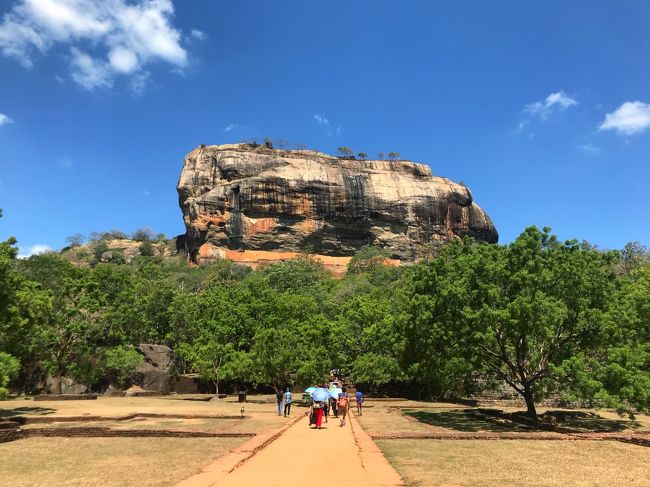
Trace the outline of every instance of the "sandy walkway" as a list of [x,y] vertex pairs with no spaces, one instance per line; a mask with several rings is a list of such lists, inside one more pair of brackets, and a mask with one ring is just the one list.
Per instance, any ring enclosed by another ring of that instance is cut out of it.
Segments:
[[[333,482],[338,478],[348,484],[358,486],[370,486],[385,485],[372,479],[377,477],[365,470],[349,423],[344,427],[339,427],[339,419],[333,419],[320,430],[309,429],[307,418],[299,421],[276,440],[244,464],[213,485],[220,487],[267,486],[287,486],[287,478],[296,479],[304,479],[305,483],[313,483],[320,484]],[[309,479],[323,479],[311,482]]]

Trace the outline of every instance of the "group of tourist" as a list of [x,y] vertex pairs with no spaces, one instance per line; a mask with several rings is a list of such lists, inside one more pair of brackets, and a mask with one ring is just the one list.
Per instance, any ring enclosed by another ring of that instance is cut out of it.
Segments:
[[[343,387],[340,393],[338,393],[338,397],[331,396],[328,400],[324,401],[317,400],[312,397],[309,414],[309,426],[314,425],[316,429],[321,429],[323,420],[327,423],[331,411],[335,418],[340,418],[340,427],[344,426],[348,413],[349,404],[350,398],[346,387]],[[363,393],[357,390],[356,395],[357,415],[362,415]],[[327,384],[325,384],[321,387],[328,389]]]
[[[322,428],[323,418],[326,424],[331,411],[335,418],[340,418],[340,426],[344,426],[347,417],[350,398],[346,387],[343,387],[336,397],[330,396],[328,400],[316,400],[312,397],[309,413],[309,426],[315,425],[316,430]],[[284,392],[281,388],[276,390],[276,397],[278,409],[278,416],[289,417],[292,403],[292,394],[288,386]],[[362,412],[364,396],[361,391],[356,391],[356,399],[357,415],[361,416]],[[326,382],[321,388],[329,390]]]
[[284,411],[284,418],[290,416],[290,413],[292,401],[292,394],[289,387],[287,387],[285,393],[281,389],[277,389],[276,394],[277,403],[278,407],[278,416],[282,415]]

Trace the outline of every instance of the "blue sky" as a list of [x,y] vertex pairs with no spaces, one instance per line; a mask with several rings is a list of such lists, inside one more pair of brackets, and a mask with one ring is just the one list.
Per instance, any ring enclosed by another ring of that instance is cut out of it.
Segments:
[[372,155],[398,150],[404,158],[428,163],[436,174],[464,181],[493,220],[504,243],[513,240],[527,225],[550,226],[559,237],[585,239],[604,248],[621,248],[628,240],[650,244],[650,82],[650,3],[643,1],[462,1],[454,2],[369,0],[313,2],[287,1],[0,0],[0,203],[5,215],[0,221],[0,239],[14,234],[24,255],[39,245],[61,249],[67,235],[118,228],[128,232],[146,225],[171,236],[184,232],[175,187],[185,154],[200,143],[215,144],[271,135],[331,153],[343,144]]

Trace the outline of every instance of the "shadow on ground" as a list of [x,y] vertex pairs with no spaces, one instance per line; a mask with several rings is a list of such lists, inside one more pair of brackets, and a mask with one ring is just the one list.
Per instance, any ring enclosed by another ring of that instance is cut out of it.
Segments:
[[[523,413],[513,413],[510,418],[501,416],[504,414],[499,410],[486,410],[488,414],[476,409],[466,409],[457,411],[444,411],[404,410],[403,414],[431,426],[465,432],[489,431],[494,432],[527,432],[548,430],[550,426],[559,426],[582,432],[617,432],[629,429],[638,429],[641,424],[632,420],[604,418],[596,413],[577,411],[547,411],[542,417],[543,422],[537,427],[528,423]],[[520,417],[522,422],[516,420]],[[494,411],[494,415],[488,413]]]
[[534,428],[503,419],[485,416],[476,410],[470,409],[471,410],[449,411],[434,412],[430,411],[414,410],[404,411],[403,414],[414,418],[422,423],[437,427],[454,430],[454,431],[473,432],[481,431],[502,432],[534,431]]
[[628,429],[637,430],[641,425],[637,421],[625,419],[611,419],[605,418],[593,412],[573,411],[547,411],[545,415],[555,417],[558,425],[587,432],[616,432]]

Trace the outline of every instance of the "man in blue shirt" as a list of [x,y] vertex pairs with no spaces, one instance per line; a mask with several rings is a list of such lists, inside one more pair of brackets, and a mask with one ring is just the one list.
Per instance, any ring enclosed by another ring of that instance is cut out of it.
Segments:
[[361,391],[357,391],[356,394],[357,415],[361,416],[362,412],[363,394]]
[[290,412],[292,399],[292,395],[290,391],[290,388],[287,388],[285,393],[284,394],[284,417],[290,416]]

